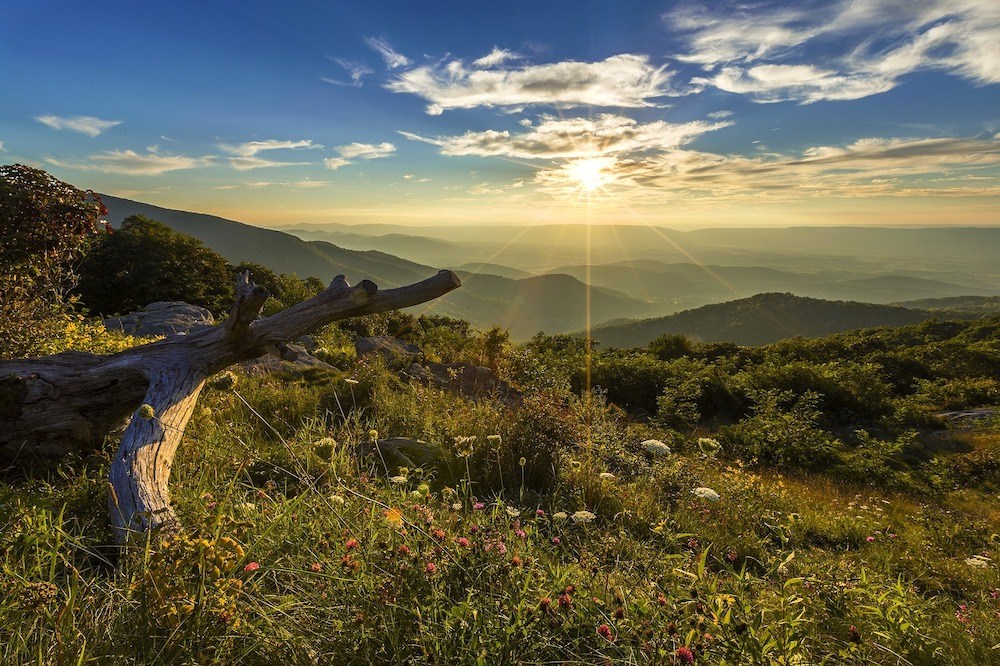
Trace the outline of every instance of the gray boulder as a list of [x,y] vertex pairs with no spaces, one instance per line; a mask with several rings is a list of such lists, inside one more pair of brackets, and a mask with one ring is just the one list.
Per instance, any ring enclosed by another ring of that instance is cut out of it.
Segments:
[[375,353],[379,354],[388,365],[395,367],[402,367],[418,361],[423,357],[423,351],[418,347],[389,336],[372,336],[358,339],[354,345],[358,358]]
[[178,302],[155,302],[138,311],[119,317],[104,319],[104,325],[108,330],[121,331],[134,336],[162,336],[174,334],[185,334],[202,327],[214,325],[214,317],[207,309],[186,303]]
[[432,362],[424,366],[415,363],[403,372],[405,376],[423,383],[454,391],[468,398],[476,400],[489,396],[498,398],[509,403],[518,402],[523,395],[519,391],[497,376],[491,368],[464,363],[441,364]]

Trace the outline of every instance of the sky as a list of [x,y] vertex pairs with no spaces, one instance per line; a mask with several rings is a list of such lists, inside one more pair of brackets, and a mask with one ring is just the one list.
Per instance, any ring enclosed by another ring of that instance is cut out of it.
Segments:
[[719,226],[1000,224],[1000,3],[995,0],[831,0],[787,2],[598,2],[550,0],[527,2],[256,2],[71,2],[7,0],[0,24],[0,70],[5,94],[0,109],[0,163],[29,163],[77,186],[167,207],[211,213],[263,226],[333,223],[451,224],[642,223],[678,228]]

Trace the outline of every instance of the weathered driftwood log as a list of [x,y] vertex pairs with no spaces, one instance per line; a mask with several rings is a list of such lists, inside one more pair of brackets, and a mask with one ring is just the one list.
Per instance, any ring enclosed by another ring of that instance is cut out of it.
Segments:
[[24,453],[60,455],[79,448],[99,446],[109,432],[132,415],[110,469],[110,512],[117,539],[124,542],[132,532],[142,532],[174,523],[167,486],[172,461],[205,380],[233,364],[264,355],[278,346],[336,320],[413,306],[441,296],[462,284],[452,271],[445,271],[416,284],[380,292],[370,280],[351,287],[344,276],[337,276],[323,293],[270,317],[257,319],[269,293],[251,282],[245,272],[238,277],[236,299],[230,315],[222,325],[164,339],[107,356],[73,352],[0,363],[0,452],[9,456]]

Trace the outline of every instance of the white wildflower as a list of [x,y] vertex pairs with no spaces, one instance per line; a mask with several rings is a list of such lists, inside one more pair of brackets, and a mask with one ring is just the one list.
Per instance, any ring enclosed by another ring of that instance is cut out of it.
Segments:
[[452,509],[457,511],[462,509],[463,507],[462,503],[460,502],[456,502],[451,505]]
[[662,441],[654,439],[650,439],[642,442],[641,445],[646,452],[653,457],[666,457],[671,455],[671,449]]
[[711,438],[703,437],[698,439],[698,446],[703,454],[709,457],[714,457],[721,449],[721,444],[717,439]]
[[967,566],[978,568],[989,568],[991,560],[989,558],[979,555],[975,555],[964,560]]
[[720,500],[720,496],[719,493],[712,489],[707,487],[698,487],[692,490],[692,494],[701,499],[712,502],[716,502]]
[[517,509],[513,507],[506,507],[506,511],[509,516],[512,517],[517,517],[520,515],[520,511]]
[[552,519],[556,521],[561,521],[565,520],[569,517],[566,512],[560,511],[552,514]]
[[572,520],[576,523],[587,523],[591,522],[596,518],[595,514],[589,511],[583,510],[575,512],[572,516]]
[[341,506],[345,505],[346,501],[344,497],[340,495],[335,494],[330,497],[331,502],[336,505]]
[[607,472],[603,472],[598,475],[600,479],[608,481],[612,481],[616,479],[616,477],[614,474]]
[[389,481],[394,484],[405,484],[407,481],[407,476],[398,475],[396,476],[390,477]]

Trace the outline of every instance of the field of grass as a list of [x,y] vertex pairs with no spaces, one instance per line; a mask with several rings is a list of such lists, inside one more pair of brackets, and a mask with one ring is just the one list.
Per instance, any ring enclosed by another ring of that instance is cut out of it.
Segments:
[[[673,430],[661,419],[624,412],[599,391],[584,397],[559,383],[540,355],[506,348],[512,366],[500,371],[520,381],[524,399],[515,404],[489,399],[475,401],[403,379],[382,365],[339,356],[338,371],[294,370],[262,375],[236,371],[236,385],[209,387],[202,395],[172,472],[172,494],[183,528],[179,534],[158,534],[121,552],[111,548],[106,513],[109,448],[58,462],[15,460],[0,479],[0,664],[362,664],[366,663],[503,664],[531,663],[712,664],[1000,664],[1000,578],[995,560],[1000,539],[1000,505],[995,496],[1000,430],[995,422],[927,438],[903,482],[866,482],[864,470],[850,478],[783,458],[771,465],[726,443],[749,441],[748,427],[773,431],[777,415],[747,417],[739,431],[701,420]],[[407,459],[362,454],[366,440],[411,436],[432,444]],[[845,444],[838,466],[871,464],[874,449]],[[816,427],[786,416],[793,437],[810,441]]]

